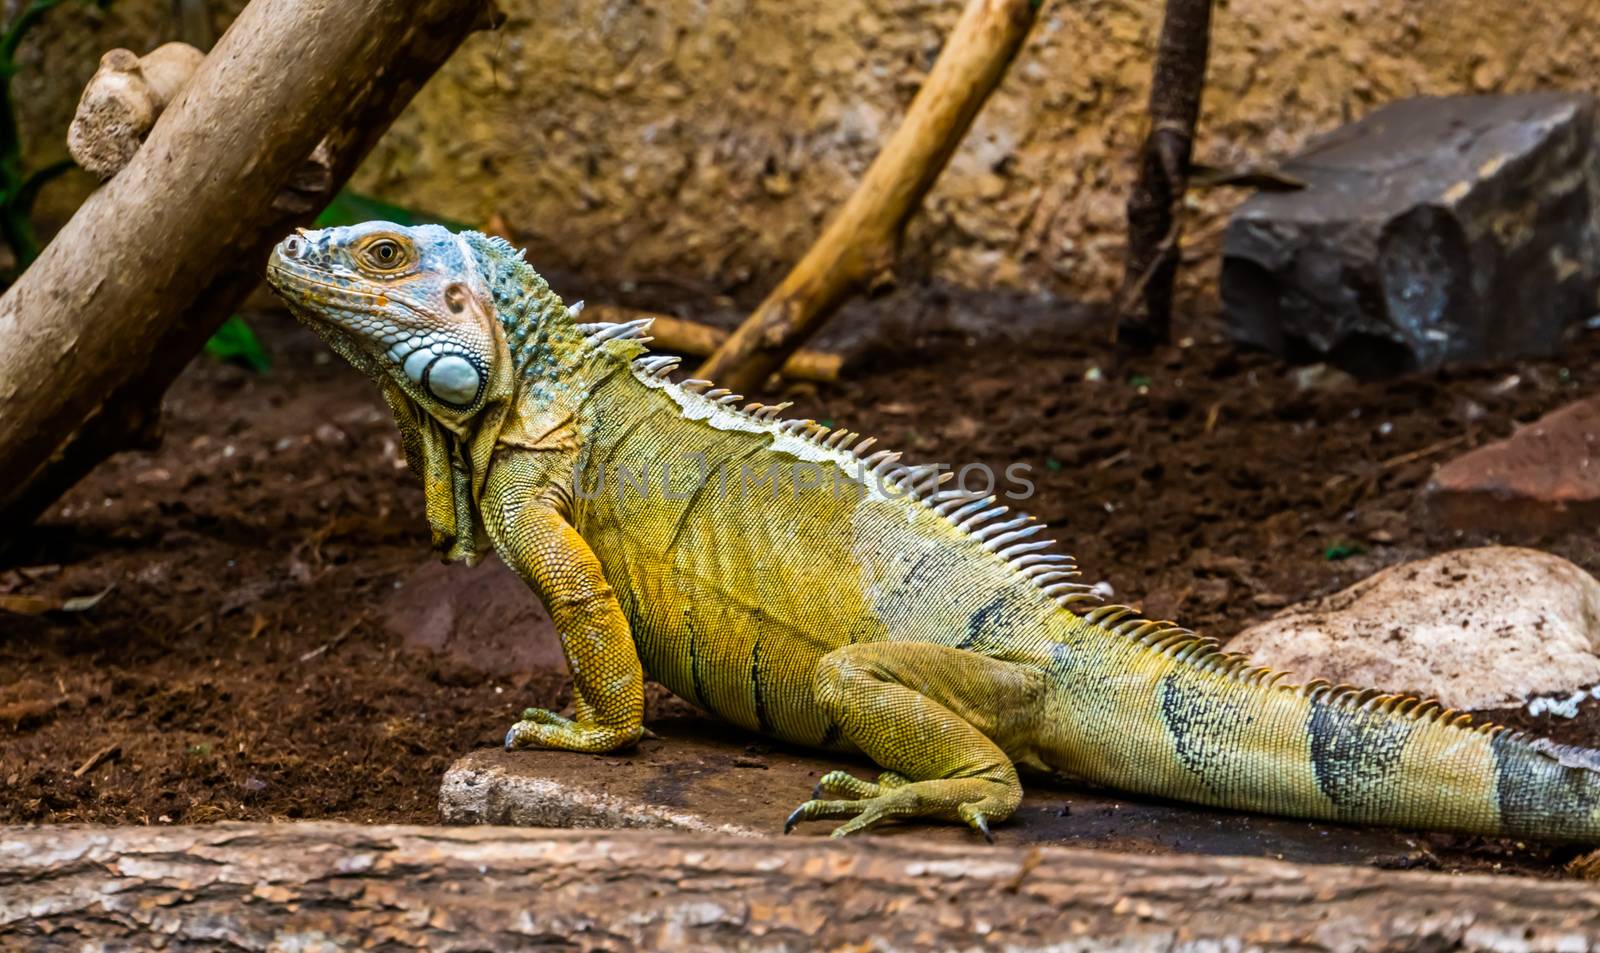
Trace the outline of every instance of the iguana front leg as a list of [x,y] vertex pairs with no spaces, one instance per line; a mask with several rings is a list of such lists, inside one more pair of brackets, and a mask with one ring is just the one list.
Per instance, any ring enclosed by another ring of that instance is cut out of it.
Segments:
[[894,817],[935,817],[962,821],[990,838],[989,823],[1009,817],[1020,803],[1022,792],[1016,770],[1000,743],[1026,746],[1044,694],[1040,676],[1025,667],[954,648],[924,643],[878,642],[847,645],[828,653],[818,664],[813,690],[818,703],[851,742],[888,771],[872,784],[840,771],[824,776],[810,800],[796,809],[785,824],[786,832],[803,820],[849,817],[833,834],[841,837]]
[[542,709],[529,708],[505,736],[506,749],[539,747],[591,752],[609,751],[636,742],[642,734],[644,676],[628,623],[594,553],[551,501],[514,502],[515,489],[500,493],[491,485],[483,506],[486,524],[502,557],[539,595],[552,619],[561,640],[573,681],[575,719]]

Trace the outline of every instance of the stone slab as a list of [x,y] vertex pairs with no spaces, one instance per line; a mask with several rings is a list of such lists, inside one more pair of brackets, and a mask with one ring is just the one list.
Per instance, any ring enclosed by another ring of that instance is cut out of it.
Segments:
[[1284,173],[1307,184],[1302,190],[1257,193],[1239,207],[1226,228],[1221,287],[1229,334],[1296,360],[1323,360],[1367,376],[1557,352],[1570,329],[1600,310],[1600,106],[1584,93],[1540,92],[1516,95],[1425,97],[1397,101],[1319,139],[1281,165]]
[[1527,539],[1600,524],[1600,396],[1562,407],[1504,439],[1464,454],[1439,468],[1422,491],[1429,510],[1446,528],[1498,533],[1508,537]]
[[[601,756],[552,751],[480,749],[457,761],[444,776],[439,806],[444,823],[594,828],[648,828],[717,832],[746,837],[781,836],[784,817],[807,796],[820,775],[840,767],[871,778],[878,770],[864,761],[777,744],[697,716],[680,716],[650,724],[658,738],[643,740],[634,750]],[[1260,816],[1123,797],[1037,777],[1023,779],[1027,794],[1017,816],[996,828],[996,837],[1006,844],[1059,844],[1148,853],[1180,853],[1275,857],[1292,861],[1413,866],[1430,856],[1446,860],[1459,850],[1452,838]],[[951,824],[885,824],[873,837],[913,837],[925,842],[970,843],[977,835]],[[794,836],[822,836],[832,828],[827,821],[799,826]]]
[[1293,673],[1297,682],[1315,679],[1433,697],[1458,710],[1496,709],[1522,705],[1535,696],[1567,695],[1600,682],[1600,583],[1582,568],[1560,557],[1532,549],[1496,546],[1461,550],[1389,567],[1340,592],[1287,609],[1233,638],[1227,648],[1248,655],[1259,664]]

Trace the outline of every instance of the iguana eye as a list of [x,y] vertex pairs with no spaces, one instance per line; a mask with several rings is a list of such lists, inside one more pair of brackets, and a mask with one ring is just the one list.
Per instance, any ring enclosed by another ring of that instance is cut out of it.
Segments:
[[371,265],[380,270],[392,270],[403,264],[406,259],[406,250],[394,239],[383,238],[372,242],[363,249],[363,256]]

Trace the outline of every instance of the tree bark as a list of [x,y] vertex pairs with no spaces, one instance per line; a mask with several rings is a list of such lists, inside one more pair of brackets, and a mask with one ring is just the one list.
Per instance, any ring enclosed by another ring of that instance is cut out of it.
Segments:
[[53,242],[0,300],[0,527],[24,526],[102,459],[151,438],[162,393],[218,325],[259,280],[271,245],[325,204],[404,105],[490,9],[488,0],[338,0],[255,0],[244,9],[122,173],[91,196]]
[[1077,849],[922,846],[911,836],[839,842],[822,838],[744,839],[705,835],[498,828],[374,827],[334,823],[151,828],[29,827],[0,828],[0,946],[36,949],[132,948],[264,950],[293,948],[666,950],[933,949],[1256,949],[1260,950],[1585,949],[1600,941],[1600,887],[1587,883],[1301,865],[1243,857],[1149,856]]
[[905,225],[935,181],[1028,34],[1041,0],[971,0],[911,105],[905,119],[870,166],[861,183],[799,263],[695,374],[737,391],[753,392],[854,293],[891,269]]
[[1149,103],[1149,128],[1140,152],[1137,179],[1127,205],[1128,235],[1124,279],[1112,334],[1121,354],[1145,351],[1170,339],[1174,281],[1180,257],[1182,210],[1208,59],[1211,0],[1167,0],[1158,46]]

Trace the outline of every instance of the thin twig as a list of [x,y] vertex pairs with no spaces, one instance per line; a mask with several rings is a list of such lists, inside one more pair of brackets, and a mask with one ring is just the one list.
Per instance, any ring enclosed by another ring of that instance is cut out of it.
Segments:
[[98,750],[87,759],[76,769],[72,773],[74,777],[81,778],[106,762],[120,757],[121,751],[120,743],[111,743]]
[[1380,465],[1382,469],[1387,469],[1402,465],[1427,457],[1458,444],[1466,440],[1466,435],[1457,435],[1434,443],[1417,450],[1402,454],[1383,461]]
[[361,613],[337,633],[331,640],[319,647],[303,654],[298,658],[301,663],[308,662],[326,653],[339,645],[360,625],[368,619],[366,613]]

